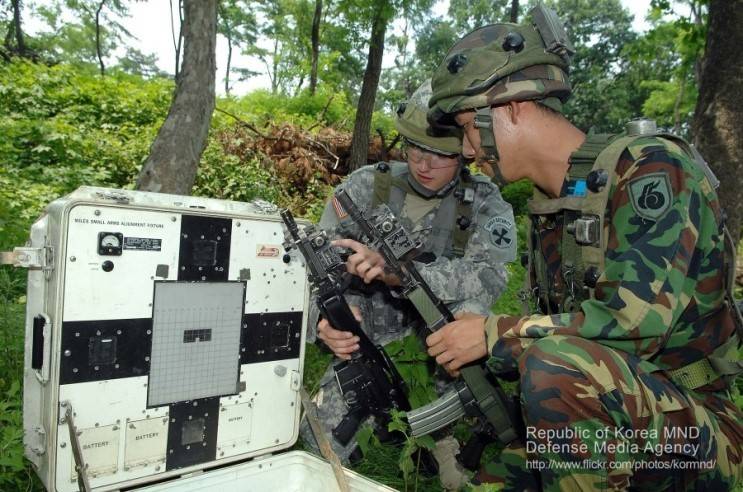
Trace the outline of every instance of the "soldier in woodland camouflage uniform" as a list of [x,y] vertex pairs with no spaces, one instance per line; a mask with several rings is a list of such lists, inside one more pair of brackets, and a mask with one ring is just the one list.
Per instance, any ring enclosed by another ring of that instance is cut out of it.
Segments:
[[489,365],[498,373],[518,374],[526,435],[510,444],[498,460],[481,471],[480,479],[504,485],[506,490],[732,490],[741,479],[743,431],[741,413],[731,400],[729,389],[741,366],[737,353],[740,316],[732,301],[730,270],[734,256],[715,189],[716,180],[696,151],[677,137],[657,133],[647,120],[633,123],[624,135],[585,135],[558,113],[571,91],[567,76],[571,48],[554,13],[540,6],[533,11],[534,25],[497,24],[478,29],[461,40],[451,50],[433,77],[429,116],[432,129],[458,126],[463,129],[463,155],[491,159],[507,182],[527,177],[537,185],[530,204],[529,283],[525,291],[539,314],[523,317],[497,315],[455,321],[428,337],[429,353],[453,374],[465,363],[489,355]]
[[[350,175],[343,186],[360,209],[368,210],[378,203],[387,203],[414,238],[422,240],[424,253],[418,257],[418,268],[435,293],[454,311],[464,310],[484,315],[504,289],[507,275],[504,264],[515,259],[516,229],[511,206],[502,199],[497,187],[484,176],[470,176],[460,155],[461,143],[455,136],[432,138],[425,133],[427,104],[430,93],[430,81],[426,81],[398,113],[397,127],[407,146],[408,163],[393,162],[363,167]],[[349,271],[370,281],[378,277],[393,286],[360,291],[351,289],[345,294],[350,306],[357,307],[362,327],[374,343],[384,345],[409,333],[418,316],[410,303],[394,292],[394,280],[386,276],[375,254],[354,240],[360,239],[360,231],[350,218],[342,214],[331,199],[326,206],[319,225],[333,238],[344,238],[335,244],[352,248],[355,253],[348,260]],[[355,338],[341,327],[331,327],[324,319],[318,324],[319,313],[313,301],[308,320],[308,341],[313,341],[317,335],[338,357],[347,358],[358,348]],[[330,366],[321,381],[321,389],[316,397],[320,418],[327,431],[331,431],[348,411],[338,389],[333,370]],[[345,461],[356,447],[355,438],[345,448],[331,438],[335,452]],[[302,422],[302,435],[312,446],[315,442],[306,422]]]

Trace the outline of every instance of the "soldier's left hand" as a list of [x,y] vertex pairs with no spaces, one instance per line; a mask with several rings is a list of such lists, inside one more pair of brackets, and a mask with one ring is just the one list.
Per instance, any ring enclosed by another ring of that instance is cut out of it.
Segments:
[[427,337],[426,342],[429,347],[428,354],[436,358],[436,362],[444,367],[447,372],[453,376],[458,376],[460,368],[467,363],[477,360],[487,355],[487,350],[484,327],[486,317],[475,315],[468,313],[456,313],[457,321],[452,322]]
[[394,285],[394,280],[391,275],[386,275],[384,271],[386,263],[383,257],[377,252],[368,248],[360,242],[350,239],[339,239],[332,242],[334,246],[349,248],[355,252],[348,257],[346,264],[348,272],[361,278],[368,284],[378,279],[390,285]]

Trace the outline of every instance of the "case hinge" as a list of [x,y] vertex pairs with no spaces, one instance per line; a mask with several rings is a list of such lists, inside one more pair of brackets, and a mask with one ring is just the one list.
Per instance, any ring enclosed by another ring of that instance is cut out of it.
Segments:
[[51,270],[53,266],[53,251],[51,247],[47,246],[42,248],[26,247],[17,247],[11,252],[0,252],[0,264],[12,265],[15,267],[46,270]]

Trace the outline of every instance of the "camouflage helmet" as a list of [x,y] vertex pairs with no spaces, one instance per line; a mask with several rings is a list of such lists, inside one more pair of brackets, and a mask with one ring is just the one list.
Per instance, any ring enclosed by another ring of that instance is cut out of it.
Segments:
[[504,102],[534,100],[559,111],[571,92],[568,76],[570,57],[574,51],[555,12],[539,4],[531,12],[533,24],[523,25],[504,23],[485,26],[475,30],[465,36],[451,48],[432,78],[432,90],[427,117],[433,134],[450,131],[455,126],[454,113],[471,109],[476,110],[475,126],[479,128],[482,138],[482,146],[488,156],[498,159],[493,138],[486,134],[492,134],[491,107]]
[[428,125],[426,115],[428,108],[428,102],[431,95],[431,80],[427,78],[406,102],[402,103],[398,109],[395,124],[398,131],[409,143],[438,154],[457,155],[461,153],[461,141],[453,132],[440,132],[434,137],[427,131]]
[[475,30],[465,36],[451,48],[433,76],[431,97],[429,101],[429,122],[436,124],[450,113],[517,100],[544,100],[553,98],[557,100],[545,101],[549,104],[566,101],[571,91],[568,79],[569,63],[573,49],[555,12],[540,4],[531,11],[534,21],[533,25],[520,25],[507,23],[488,25]]

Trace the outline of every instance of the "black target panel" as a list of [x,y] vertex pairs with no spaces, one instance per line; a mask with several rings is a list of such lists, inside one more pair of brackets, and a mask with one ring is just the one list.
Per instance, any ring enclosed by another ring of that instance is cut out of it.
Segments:
[[66,384],[141,376],[148,375],[150,368],[152,318],[143,319],[131,319],[64,322],[62,328],[62,341],[60,371],[60,384]]
[[243,332],[241,338],[241,364],[299,358],[302,321],[302,312],[284,312],[282,313],[267,313],[247,314],[243,316]]
[[178,469],[215,460],[217,441],[219,406],[219,396],[176,403],[169,405],[169,414],[168,437],[166,457],[166,470]]
[[195,281],[226,281],[228,276],[232,227],[232,219],[227,219],[201,216],[183,215],[181,221],[181,238],[179,254],[178,280]]

